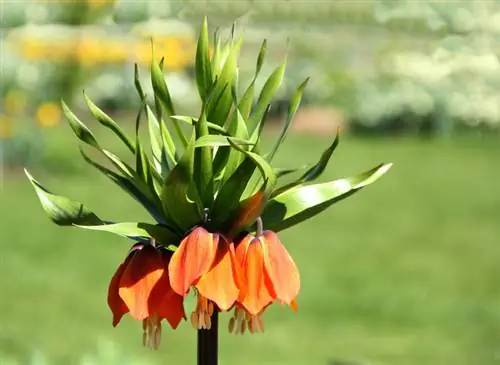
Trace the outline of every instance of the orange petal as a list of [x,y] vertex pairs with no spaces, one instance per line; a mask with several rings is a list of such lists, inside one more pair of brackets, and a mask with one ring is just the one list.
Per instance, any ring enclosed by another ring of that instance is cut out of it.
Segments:
[[277,234],[271,231],[265,231],[260,239],[263,243],[264,253],[264,262],[266,270],[277,298],[281,301],[290,305],[297,295],[300,289],[300,279],[297,267],[294,261],[281,243]]
[[237,260],[238,265],[242,267],[246,256],[249,245],[255,237],[255,236],[251,234],[247,234],[238,244],[236,247],[235,252],[236,262]]
[[153,314],[158,300],[158,296],[151,296],[151,292],[158,282],[166,269],[163,265],[160,254],[156,249],[151,246],[144,246],[144,248],[136,252],[128,264],[119,283],[119,294],[129,309],[132,317],[137,320],[142,320]]
[[235,257],[234,246],[221,239],[219,242],[216,257],[212,266],[198,281],[195,285],[201,295],[217,304],[220,310],[227,311],[234,303],[238,297],[239,290],[235,276],[236,261]]
[[211,266],[215,258],[219,236],[208,232],[203,227],[198,227],[192,231],[189,235],[184,238],[174,253],[170,261],[168,268],[171,285],[173,290],[180,295],[186,295],[191,285],[205,273],[206,273]]
[[[162,276],[153,290],[152,297],[158,295],[159,297],[155,311],[158,316],[167,320],[173,329],[176,329],[185,316],[185,313],[183,305],[183,297],[173,291],[170,285],[170,281],[168,275],[168,270],[164,270]],[[171,255],[171,254],[166,251],[162,251],[161,254],[164,267],[168,267]]]
[[293,300],[290,304],[291,309],[296,313],[298,312],[298,306],[296,300]]
[[237,214],[235,219],[232,224],[230,231],[239,229],[252,224],[262,212],[264,206],[266,202],[267,196],[261,191],[259,191],[247,199],[243,202],[239,211]]
[[126,268],[126,263],[121,263],[111,280],[108,290],[108,305],[111,310],[113,314],[113,319],[112,324],[114,328],[120,321],[123,316],[129,311],[127,307],[119,295],[119,283],[124,272]]
[[264,261],[262,248],[262,244],[258,238],[254,238],[248,247],[248,248],[243,266],[243,274],[246,291],[242,301],[241,298],[241,294],[239,301],[251,315],[258,315],[264,308],[274,300],[265,283]]

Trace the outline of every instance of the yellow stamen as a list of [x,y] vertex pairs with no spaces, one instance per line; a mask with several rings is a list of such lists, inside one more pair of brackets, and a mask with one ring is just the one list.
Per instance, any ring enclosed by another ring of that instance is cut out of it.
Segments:
[[264,332],[264,323],[262,319],[262,312],[256,315],[252,315],[243,308],[239,306],[235,306],[233,317],[230,320],[228,326],[229,332],[237,334],[241,333],[242,334],[248,329],[249,332],[252,333]]
[[234,317],[233,317],[231,318],[230,319],[228,325],[228,329],[229,333],[233,333],[235,326],[236,321]]
[[191,323],[195,329],[211,329],[211,317],[215,309],[214,307],[214,303],[210,301],[206,298],[198,294],[196,310],[191,313]]
[[161,340],[161,318],[157,315],[153,315],[143,320],[143,345],[157,350],[160,344]]

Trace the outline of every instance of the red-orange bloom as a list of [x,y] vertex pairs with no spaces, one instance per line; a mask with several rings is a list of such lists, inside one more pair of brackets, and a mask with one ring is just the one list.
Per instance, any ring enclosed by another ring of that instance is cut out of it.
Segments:
[[156,349],[159,345],[161,336],[161,319],[166,319],[172,328],[176,328],[185,316],[183,304],[183,297],[174,292],[171,287],[167,269],[172,255],[170,251],[147,244],[135,244],[131,250],[125,260],[119,267],[111,280],[108,291],[108,304],[113,314],[113,326],[117,326],[124,314],[129,313],[134,319],[143,321],[143,340],[144,344]]
[[190,317],[195,328],[211,328],[210,318],[216,305],[219,310],[226,311],[232,307],[239,295],[239,278],[238,267],[236,263],[234,245],[219,234],[209,232],[202,227],[197,227],[188,235],[182,241],[172,256],[169,266],[169,273],[172,289],[177,293],[183,296],[187,295],[191,287],[195,288],[198,299],[196,308]]
[[277,234],[271,231],[264,231],[261,235],[257,236],[249,234],[239,243],[236,249],[236,258],[241,267],[244,290],[240,292],[235,308],[234,317],[230,319],[229,326],[230,333],[236,328],[236,332],[244,332],[247,326],[250,332],[261,332],[264,328],[261,316],[265,309],[276,300],[282,303],[287,304],[295,311],[297,310],[295,299],[300,289],[300,279],[297,267],[295,263],[280,241]]

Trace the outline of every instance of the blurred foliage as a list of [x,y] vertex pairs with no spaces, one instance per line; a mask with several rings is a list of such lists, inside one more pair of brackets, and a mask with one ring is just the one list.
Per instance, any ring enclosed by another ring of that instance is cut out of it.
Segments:
[[83,88],[97,104],[109,112],[137,107],[134,87],[130,80],[134,62],[138,62],[141,79],[145,79],[151,58],[151,36],[154,40],[155,58],[165,57],[165,73],[172,85],[173,98],[186,110],[197,106],[199,102],[192,91],[195,86],[192,73],[195,29],[201,17],[207,14],[213,27],[229,34],[233,20],[237,21],[236,32],[245,34],[240,73],[242,84],[250,82],[255,65],[244,53],[256,52],[262,38],[268,38],[271,59],[256,82],[259,88],[271,71],[286,55],[289,71],[270,114],[282,116],[292,92],[306,76],[312,77],[302,104],[326,105],[344,110],[352,132],[371,133],[414,133],[449,134],[458,130],[495,131],[500,125],[500,78],[498,54],[500,47],[497,35],[500,31],[500,3],[496,1],[466,1],[446,2],[435,0],[381,0],[348,2],[329,0],[310,3],[285,0],[272,2],[244,0],[186,0],[180,1],[158,0],[133,1],[117,0],[89,0],[70,3],[60,0],[28,0],[17,2],[0,0],[3,53],[0,81],[0,134],[5,136],[9,127],[4,121],[33,118],[44,127],[56,125],[61,119],[45,105],[57,105],[61,97],[77,107],[86,107],[80,93]]
[[456,2],[423,1],[419,2],[409,1],[389,2],[385,1],[377,8],[376,17],[383,23],[393,20],[422,19],[432,31],[446,30],[448,34],[415,48],[393,48],[380,57],[377,71],[374,77],[360,81],[357,86],[356,99],[352,117],[354,131],[369,133],[404,132],[414,132],[428,134],[443,134],[448,135],[453,132],[466,130],[485,131],[498,131],[500,126],[500,71],[498,35],[500,31],[500,3],[479,1],[461,2],[459,8]]
[[[84,355],[79,362],[73,364],[76,365],[152,365],[151,362],[143,357],[137,357],[131,356],[131,354],[111,342],[101,340],[98,345],[96,351]],[[21,362],[7,356],[3,356],[0,352],[0,363],[3,365],[54,365],[53,361],[41,352],[35,352],[29,359]]]
[[[158,2],[149,1],[140,3],[123,1],[93,0],[71,2],[54,0],[32,0],[20,2],[0,0],[2,12],[2,73],[0,77],[0,134],[2,138],[12,138],[12,124],[19,124],[21,120],[34,120],[42,127],[53,127],[61,121],[59,101],[62,97],[69,103],[84,107],[80,92],[83,88],[101,107],[112,110],[138,108],[133,82],[128,82],[133,74],[133,64],[137,63],[145,77],[150,64],[153,45],[156,58],[165,58],[164,67],[174,87],[173,96],[189,106],[194,100],[190,90],[194,83],[189,73],[195,54],[195,29],[189,24],[173,19],[156,20],[159,15],[168,15],[168,11],[158,11]],[[121,23],[128,15],[140,15],[139,7],[146,9],[144,18],[136,18],[133,24]],[[145,92],[152,96],[151,88]]]

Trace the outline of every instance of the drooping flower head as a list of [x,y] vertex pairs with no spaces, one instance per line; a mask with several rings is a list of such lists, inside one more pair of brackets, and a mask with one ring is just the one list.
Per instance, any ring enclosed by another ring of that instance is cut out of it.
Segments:
[[191,317],[192,325],[197,328],[210,328],[210,317],[214,310],[214,305],[217,306],[216,310],[225,311],[232,307],[240,292],[239,269],[236,262],[234,244],[218,233],[211,233],[201,226],[196,228],[183,239],[173,255],[168,268],[172,289],[181,296],[186,296],[192,288],[196,291],[197,299],[197,306]]
[[117,326],[124,314],[129,313],[136,320],[143,321],[143,340],[144,344],[156,349],[160,343],[161,333],[161,322],[164,318],[174,330],[185,317],[183,302],[183,297],[172,290],[168,274],[168,265],[173,254],[164,248],[156,247],[150,244],[142,244],[138,243],[133,246],[123,263],[119,267],[110,282],[108,293],[108,304],[113,314],[113,326]]
[[242,271],[243,290],[238,298],[234,315],[229,324],[231,333],[236,325],[236,332],[244,332],[247,327],[250,332],[263,332],[263,322],[261,316],[267,307],[276,301],[288,305],[295,311],[297,310],[296,299],[300,289],[300,276],[295,262],[281,243],[277,234],[268,230],[262,232],[258,227],[256,235],[249,234],[240,241],[236,249],[236,257]]

